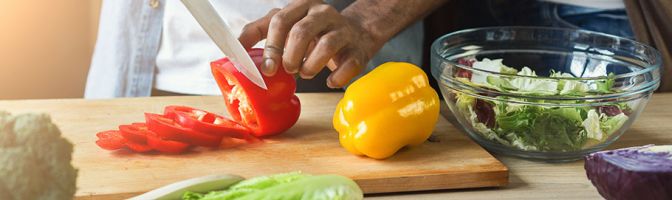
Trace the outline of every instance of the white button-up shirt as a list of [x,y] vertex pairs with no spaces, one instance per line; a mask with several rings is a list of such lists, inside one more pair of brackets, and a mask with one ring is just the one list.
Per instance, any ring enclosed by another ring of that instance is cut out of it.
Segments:
[[[89,72],[85,93],[85,98],[105,98],[150,96],[155,80],[157,55],[160,48],[163,25],[165,6],[166,1],[177,4],[179,0],[103,0],[99,28],[98,38]],[[368,64],[365,72],[369,71],[380,64],[391,61],[403,61],[421,65],[422,51],[423,30],[422,23],[418,22],[400,33],[387,43],[383,47]],[[339,10],[343,9],[353,1],[351,0],[333,0],[324,2],[329,3]],[[207,60],[212,58],[204,57],[203,60]]]

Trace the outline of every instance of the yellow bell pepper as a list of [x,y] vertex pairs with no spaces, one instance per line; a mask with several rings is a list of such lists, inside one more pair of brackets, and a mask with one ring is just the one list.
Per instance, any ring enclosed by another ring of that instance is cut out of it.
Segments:
[[340,144],[348,151],[357,155],[364,155],[377,159],[384,159],[391,156],[404,146],[421,145],[432,133],[438,118],[440,102],[437,93],[429,85],[427,75],[418,67],[410,63],[398,62],[389,62],[379,66],[350,85],[336,108],[333,119],[333,126],[339,133]]

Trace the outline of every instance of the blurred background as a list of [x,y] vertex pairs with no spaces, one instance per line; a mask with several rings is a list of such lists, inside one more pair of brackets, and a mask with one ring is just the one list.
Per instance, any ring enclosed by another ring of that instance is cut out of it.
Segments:
[[[101,0],[0,0],[0,99],[82,98],[92,54],[96,39]],[[429,46],[434,39],[444,34],[461,29],[497,25],[489,10],[482,8],[489,0],[451,0],[425,19],[425,62],[422,66],[429,73],[428,52]],[[635,6],[628,7],[629,13],[643,16],[635,17],[634,28],[639,40],[657,47],[663,51],[667,63],[672,62],[671,50],[672,44],[668,36],[672,35],[671,21],[672,7],[667,1],[650,1],[626,0],[625,2]],[[314,91],[327,91],[324,81],[328,74],[325,70],[313,80],[299,80],[297,91],[309,92]],[[672,91],[672,79],[663,76],[661,91]],[[508,4],[512,3],[508,0],[499,0]],[[436,86],[434,79],[429,80]],[[522,4],[528,1],[515,2]],[[643,11],[639,8],[650,8]]]
[[85,83],[96,37],[101,0],[60,0],[56,1],[34,0],[0,0],[0,53],[0,99],[28,99],[51,98],[79,98],[83,97]]

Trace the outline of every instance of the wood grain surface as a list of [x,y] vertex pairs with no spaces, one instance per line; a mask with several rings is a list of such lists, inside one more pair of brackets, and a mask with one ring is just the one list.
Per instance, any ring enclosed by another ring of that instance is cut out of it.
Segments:
[[465,136],[446,120],[441,118],[437,124],[432,141],[416,147],[403,149],[394,156],[386,160],[377,160],[351,155],[339,146],[337,134],[332,128],[332,112],[343,93],[324,93],[320,94],[301,94],[302,114],[297,124],[284,134],[266,139],[263,143],[248,145],[227,149],[199,149],[183,155],[139,154],[123,151],[111,152],[100,149],[95,144],[95,132],[116,128],[118,125],[144,121],[143,112],[161,112],[165,105],[186,105],[220,113],[225,113],[221,97],[211,96],[134,98],[105,100],[34,100],[0,101],[0,109],[15,113],[40,112],[51,114],[54,122],[59,126],[65,137],[75,144],[73,163],[79,170],[77,199],[118,199],[132,196],[179,180],[211,174],[235,174],[248,177],[295,171],[318,174],[329,173],[344,175],[354,179],[366,193],[376,193],[502,186],[508,184],[508,170],[503,164]]
[[[428,192],[399,193],[391,195],[378,195],[370,196],[370,199],[409,200],[421,199],[434,200],[457,199],[461,200],[480,199],[516,200],[525,199],[553,199],[562,200],[585,199],[603,199],[587,178],[585,172],[583,160],[567,163],[550,163],[530,161],[506,156],[494,155],[510,169],[510,184],[504,187],[480,189],[447,190]],[[656,93],[643,112],[626,133],[618,140],[607,148],[613,149],[650,144],[672,144],[672,93]]]

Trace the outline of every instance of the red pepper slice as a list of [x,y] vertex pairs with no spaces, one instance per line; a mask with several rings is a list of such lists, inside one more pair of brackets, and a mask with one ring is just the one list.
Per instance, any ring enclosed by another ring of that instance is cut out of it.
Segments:
[[203,114],[208,112],[198,109],[186,106],[172,105],[169,106],[166,106],[164,109],[164,116],[171,119],[175,119],[176,117],[176,112],[192,112],[196,114],[200,114],[201,110]]
[[147,144],[152,148],[161,152],[166,153],[177,154],[186,151],[189,146],[189,144],[181,142],[161,139],[156,133],[149,131],[148,130],[147,139]]
[[146,144],[143,144],[130,141],[127,141],[125,145],[125,146],[133,151],[140,153],[152,151],[153,149],[153,148]]
[[145,123],[134,123],[130,125],[120,125],[119,128],[120,132],[121,130],[121,134],[125,139],[138,143],[143,144],[147,143],[147,135],[148,129]]
[[96,142],[97,145],[102,148],[108,150],[116,150],[120,149],[124,147],[127,140],[123,137],[122,136],[120,131],[116,130],[110,130],[106,131],[103,131],[96,134],[98,138]]
[[143,152],[148,151],[144,144],[148,147],[155,150],[166,153],[179,153],[183,152],[188,148],[189,144],[181,142],[176,141],[164,140],[157,136],[157,134],[149,130],[145,123],[134,123],[130,125],[123,125],[119,126],[122,136],[131,142],[136,143],[129,146],[132,150],[139,152]]
[[160,138],[168,140],[174,140],[188,143],[200,146],[213,147],[218,147],[221,141],[221,136],[210,135],[187,128],[184,127],[178,124],[172,119],[166,117],[162,115],[150,113],[145,113],[145,117],[147,125],[150,131],[155,132]]
[[238,123],[216,114],[206,111],[184,106],[167,106],[163,114],[168,117],[171,116],[175,116],[174,120],[183,127],[189,128],[200,132],[222,136],[246,139],[250,137],[250,130],[244,126]]
[[[296,122],[300,114],[300,102],[298,98],[295,94],[296,82],[292,76],[283,70],[278,70],[276,74],[272,77],[262,76],[269,89],[264,90],[253,83],[234,67],[227,57],[211,63],[212,72],[219,87],[223,95],[227,109],[235,121],[244,125],[250,129],[255,136],[267,136],[281,133],[292,127]],[[262,55],[264,50],[260,49],[253,49],[248,52],[258,67],[263,60]],[[283,69],[280,65],[279,69]]]
[[133,151],[138,152],[147,152],[152,150],[152,148],[145,144],[138,143],[130,141],[126,139],[122,136],[121,131],[115,130],[108,130],[110,131],[105,131],[97,133],[96,135],[99,139],[96,142],[97,145],[102,148],[108,150],[117,150],[126,147]]

